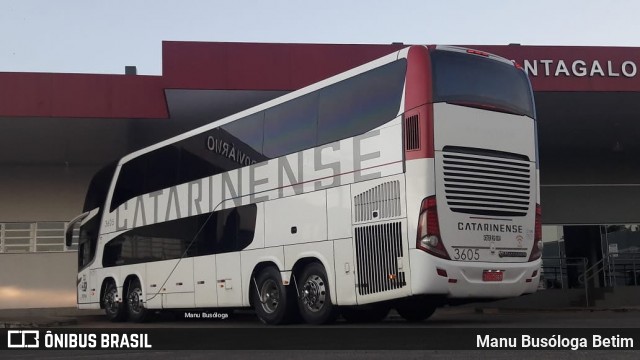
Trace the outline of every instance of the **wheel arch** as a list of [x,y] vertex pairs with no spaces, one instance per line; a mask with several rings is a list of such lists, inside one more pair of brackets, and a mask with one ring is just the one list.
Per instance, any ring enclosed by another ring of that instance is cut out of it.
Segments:
[[143,298],[146,299],[146,293],[144,285],[143,287],[143,282],[141,277],[137,274],[136,273],[132,273],[132,274],[127,275],[124,281],[123,282],[123,288],[122,290],[123,298],[127,296],[129,288],[130,285],[132,281],[137,279],[139,281],[141,289],[143,294]]
[[281,268],[274,260],[270,259],[268,260],[264,260],[257,263],[254,267],[251,273],[249,280],[248,288],[244,295],[248,297],[248,302],[251,307],[253,307],[253,303],[251,295],[251,291],[255,288],[254,280],[257,275],[267,267],[275,267],[279,272],[283,272]]

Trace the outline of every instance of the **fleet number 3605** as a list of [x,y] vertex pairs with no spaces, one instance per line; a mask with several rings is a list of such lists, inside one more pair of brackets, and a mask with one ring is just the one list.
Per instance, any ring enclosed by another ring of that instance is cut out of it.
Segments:
[[455,260],[479,260],[479,250],[477,249],[469,249],[471,248],[462,249],[456,248],[453,255]]

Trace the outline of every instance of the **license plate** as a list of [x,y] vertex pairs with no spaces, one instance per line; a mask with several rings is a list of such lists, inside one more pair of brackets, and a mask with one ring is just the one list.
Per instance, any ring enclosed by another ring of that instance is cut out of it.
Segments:
[[483,273],[483,281],[488,281],[486,282],[493,281],[502,281],[503,279],[503,272],[501,271],[489,271],[485,270]]

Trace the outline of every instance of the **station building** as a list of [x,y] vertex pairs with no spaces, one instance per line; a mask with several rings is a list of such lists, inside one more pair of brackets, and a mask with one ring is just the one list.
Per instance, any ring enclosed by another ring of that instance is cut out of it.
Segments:
[[[0,253],[65,252],[63,230],[65,223],[81,212],[86,190],[93,174],[104,165],[130,152],[177,134],[261,103],[403,48],[403,44],[367,45],[164,42],[162,49],[162,76],[140,76],[131,67],[122,75],[50,73],[0,73]],[[530,76],[536,99],[540,160],[545,272],[548,287],[579,287],[584,280],[579,277],[588,266],[604,267],[592,280],[594,286],[637,285],[640,280],[640,48],[600,47],[513,46],[470,46],[514,60],[523,66]]]

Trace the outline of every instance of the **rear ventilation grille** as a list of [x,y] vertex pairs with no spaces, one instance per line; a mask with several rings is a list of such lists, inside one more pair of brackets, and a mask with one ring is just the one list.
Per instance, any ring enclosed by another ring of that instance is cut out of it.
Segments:
[[400,182],[396,180],[383,183],[372,188],[354,197],[355,222],[358,222],[387,219],[400,216],[401,214],[400,189]]
[[443,152],[443,170],[445,191],[447,204],[453,212],[491,216],[525,216],[530,208],[531,196],[530,188],[531,182],[531,164],[526,156],[517,154],[481,149],[454,147],[444,147]]
[[355,236],[357,263],[357,270],[358,290],[360,295],[364,295],[382,292],[401,288],[406,285],[405,274],[398,269],[398,258],[403,258],[401,223],[398,222],[389,223],[357,227],[355,229]]
[[406,150],[416,150],[420,148],[419,125],[419,115],[416,114],[405,119],[405,138]]

